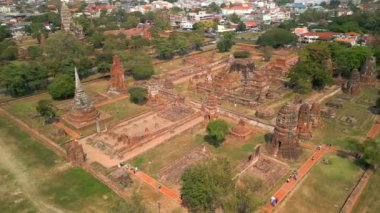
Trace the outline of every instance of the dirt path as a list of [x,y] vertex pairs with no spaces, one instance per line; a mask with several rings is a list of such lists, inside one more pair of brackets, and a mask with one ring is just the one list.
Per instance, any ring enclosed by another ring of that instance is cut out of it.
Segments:
[[21,189],[23,193],[33,204],[37,208],[39,212],[45,212],[49,213],[53,212],[57,213],[66,212],[52,205],[47,203],[40,197],[38,189],[35,181],[37,177],[32,177],[23,164],[17,160],[15,156],[11,154],[11,150],[8,149],[0,137],[0,167],[4,168],[14,176],[15,180],[14,180]]

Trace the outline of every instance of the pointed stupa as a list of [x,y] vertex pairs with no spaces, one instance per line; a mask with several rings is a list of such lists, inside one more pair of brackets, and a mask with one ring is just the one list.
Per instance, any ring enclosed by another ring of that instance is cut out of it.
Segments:
[[92,107],[92,103],[83,89],[81,85],[80,79],[77,70],[76,66],[75,68],[75,92],[73,109],[85,109],[90,108]]

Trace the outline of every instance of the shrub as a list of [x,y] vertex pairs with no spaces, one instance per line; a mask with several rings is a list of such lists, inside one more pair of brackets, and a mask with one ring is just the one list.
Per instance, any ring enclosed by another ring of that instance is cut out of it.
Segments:
[[233,53],[234,57],[237,58],[248,58],[250,55],[251,54],[247,51],[237,51]]
[[207,130],[208,134],[206,137],[206,139],[208,142],[216,147],[220,146],[220,144],[224,141],[225,137],[229,130],[229,126],[228,126],[227,122],[226,122],[222,120],[213,120],[215,121],[210,121],[207,126]]
[[70,98],[74,96],[75,86],[74,79],[70,76],[66,74],[62,74],[62,75],[57,76],[54,80],[52,84],[48,86],[48,92],[52,97],[55,100],[61,100]]
[[142,104],[146,102],[147,100],[147,90],[145,88],[141,87],[132,87],[128,90],[130,94],[130,101],[136,104]]

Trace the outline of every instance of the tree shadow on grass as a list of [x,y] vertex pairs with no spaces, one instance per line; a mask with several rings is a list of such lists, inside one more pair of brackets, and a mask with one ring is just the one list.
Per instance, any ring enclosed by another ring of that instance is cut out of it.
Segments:
[[221,140],[217,140],[216,138],[209,135],[205,135],[204,138],[205,141],[216,148],[218,148],[225,140],[226,139]]

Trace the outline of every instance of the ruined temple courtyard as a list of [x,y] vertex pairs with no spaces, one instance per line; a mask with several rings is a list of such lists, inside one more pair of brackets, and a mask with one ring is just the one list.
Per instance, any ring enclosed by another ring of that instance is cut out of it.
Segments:
[[[62,101],[52,101],[62,119],[50,124],[44,123],[43,118],[35,113],[35,108],[39,100],[51,98],[45,93],[5,103],[0,108],[66,151],[67,159],[74,165],[83,167],[120,194],[129,196],[141,188],[150,209],[155,209],[158,201],[165,212],[186,212],[178,200],[181,186],[181,176],[186,169],[205,160],[222,157],[230,161],[236,178],[243,184],[253,180],[258,183],[254,191],[258,201],[257,210],[285,212],[285,207],[294,206],[294,211],[308,212],[306,210],[329,212],[337,212],[347,204],[347,200],[365,171],[354,163],[353,157],[343,151],[347,149],[349,139],[363,140],[377,119],[372,106],[378,94],[378,88],[363,83],[355,76],[343,84],[335,84],[320,91],[314,91],[307,94],[297,94],[285,85],[288,72],[298,60],[298,50],[294,48],[280,48],[274,51],[270,60],[263,60],[263,50],[255,46],[239,44],[235,46],[233,51],[245,50],[250,52],[249,58],[235,58],[227,53],[219,53],[214,50],[199,52],[167,61],[159,61],[154,64],[156,74],[151,80],[135,81],[125,74],[119,56],[114,56],[110,79],[101,78],[87,83],[76,74],[76,91],[74,99]],[[207,122],[221,118],[229,124],[229,131],[224,142],[218,148],[207,142]],[[142,104],[131,103],[127,87],[137,86],[146,88],[148,100]],[[281,202],[275,209],[268,206],[270,198],[277,194]],[[303,181],[286,181],[297,170]],[[164,188],[157,188],[157,183],[162,184]],[[136,175],[131,168],[138,168]],[[330,182],[324,187],[320,187],[325,182]],[[101,114],[108,115],[102,120]]]

